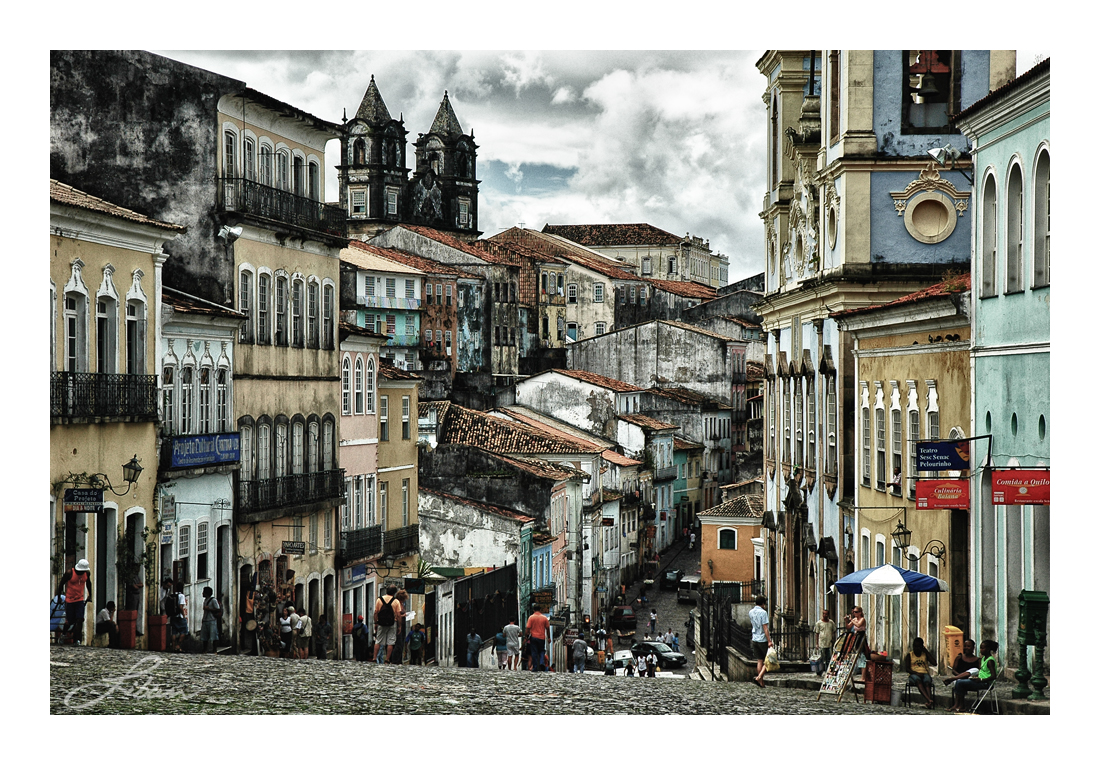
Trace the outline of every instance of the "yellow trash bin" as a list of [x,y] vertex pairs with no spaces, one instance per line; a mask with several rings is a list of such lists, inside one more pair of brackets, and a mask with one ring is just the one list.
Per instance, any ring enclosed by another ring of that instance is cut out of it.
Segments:
[[955,659],[963,652],[963,634],[962,630],[952,625],[944,626],[943,634],[944,642],[944,649],[941,654],[945,663],[945,669],[949,669],[953,666]]

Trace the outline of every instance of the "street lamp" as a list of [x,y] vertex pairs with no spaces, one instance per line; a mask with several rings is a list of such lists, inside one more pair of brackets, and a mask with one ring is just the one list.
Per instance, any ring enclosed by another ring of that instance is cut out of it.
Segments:
[[67,480],[61,483],[70,483],[76,486],[86,484],[95,489],[107,489],[117,496],[126,496],[133,485],[138,479],[143,469],[135,454],[131,460],[122,466],[123,472],[123,478],[127,483],[126,489],[120,492],[115,489],[106,473],[81,474],[77,475],[70,472]]
[[[903,553],[908,560],[918,560],[925,555],[929,554],[941,561],[946,559],[946,545],[940,540],[930,540],[924,547],[919,555],[913,556],[905,552]],[[891,535],[893,538],[897,547],[903,551],[907,551],[911,540],[912,532],[905,526],[904,522],[900,521]]]
[[[938,164],[942,167],[946,167],[948,159],[951,161],[949,170],[955,170],[955,162],[962,157],[970,157],[969,152],[963,152],[951,145],[931,149],[927,152],[933,159]],[[969,175],[964,171],[960,169],[958,171],[973,187],[973,177]]]

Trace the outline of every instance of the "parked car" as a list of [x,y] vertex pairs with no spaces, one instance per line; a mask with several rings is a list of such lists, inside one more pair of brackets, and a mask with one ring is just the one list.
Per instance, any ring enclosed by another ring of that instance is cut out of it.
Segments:
[[700,585],[700,577],[695,575],[689,575],[681,578],[677,587],[677,601],[680,603],[695,603]]
[[669,569],[660,577],[660,589],[676,589],[680,580],[684,574],[683,570],[673,569]]
[[655,641],[644,641],[633,645],[631,650],[636,658],[656,654],[659,668],[664,669],[686,666],[687,658],[681,653],[675,651],[663,642]]
[[632,631],[636,629],[636,616],[634,610],[631,606],[615,606],[610,619],[610,625],[612,629],[628,630]]

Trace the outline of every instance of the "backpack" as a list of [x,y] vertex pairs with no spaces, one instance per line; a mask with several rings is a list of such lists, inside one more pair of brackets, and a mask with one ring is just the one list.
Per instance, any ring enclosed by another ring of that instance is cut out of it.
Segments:
[[423,634],[418,630],[412,632],[409,638],[409,646],[411,650],[419,650],[423,644]]
[[382,605],[379,610],[377,616],[376,621],[378,625],[387,627],[395,625],[395,615],[393,607],[394,598],[392,596],[388,602],[380,598]]
[[217,607],[212,609],[211,612],[215,620],[220,621],[223,614],[223,610],[219,602],[212,595],[205,603],[209,603],[212,599],[217,606]]
[[175,617],[179,614],[178,607],[178,595],[174,592],[170,592],[164,599],[164,610],[166,615],[171,619]]

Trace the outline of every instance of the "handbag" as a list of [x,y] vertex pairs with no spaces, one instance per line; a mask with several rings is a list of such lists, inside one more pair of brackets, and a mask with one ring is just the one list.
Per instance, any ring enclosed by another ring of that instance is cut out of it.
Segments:
[[768,650],[764,662],[765,670],[771,672],[777,671],[780,668],[778,656],[776,649],[772,645]]

